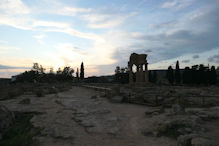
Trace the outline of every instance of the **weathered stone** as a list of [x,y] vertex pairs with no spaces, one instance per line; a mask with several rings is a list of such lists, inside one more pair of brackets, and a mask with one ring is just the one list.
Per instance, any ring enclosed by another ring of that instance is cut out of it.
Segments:
[[185,112],[185,111],[184,107],[183,107],[178,104],[174,104],[173,106],[172,104],[172,113],[175,114],[184,114]]
[[212,140],[201,137],[194,137],[193,139],[192,137],[191,144],[193,146],[193,145],[196,146],[200,146],[198,145],[202,146],[200,145],[207,146],[215,146],[219,145],[215,143],[217,142],[212,141]]
[[194,134],[189,134],[187,135],[182,135],[177,138],[177,142],[178,146],[190,146],[191,145],[191,141],[193,137],[198,136]]

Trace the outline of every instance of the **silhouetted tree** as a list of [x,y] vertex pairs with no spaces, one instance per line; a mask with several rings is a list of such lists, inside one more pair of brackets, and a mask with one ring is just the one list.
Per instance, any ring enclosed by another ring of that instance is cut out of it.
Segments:
[[155,83],[157,82],[157,72],[155,71],[153,71],[152,82]]
[[42,67],[44,66],[40,65],[39,72],[40,70],[40,74],[44,74],[46,69]]
[[76,77],[78,81],[79,79],[79,71],[77,67]]
[[174,73],[171,65],[170,67],[169,65],[167,73],[167,78],[170,84],[173,84],[174,80]]
[[84,65],[82,61],[80,71],[80,79],[84,79]]
[[215,66],[212,66],[210,72],[210,82],[211,84],[215,84],[217,81],[217,75],[216,71]]
[[147,73],[149,73],[148,76],[149,80],[148,78],[149,82],[152,82],[153,81],[152,76],[152,71],[151,70]]
[[121,73],[119,72],[121,71],[119,66],[117,66],[115,70],[115,74]]
[[70,68],[72,67],[67,66],[66,68],[65,66],[62,72],[63,75],[69,77],[73,77],[74,69]]
[[36,72],[38,74],[40,72],[40,68],[38,63],[34,63],[33,66],[32,70]]
[[129,82],[129,75],[127,71],[128,71],[128,68],[127,67],[123,68],[120,68],[118,65],[115,70],[115,82],[121,83],[124,84]]
[[177,60],[175,74],[175,80],[177,84],[180,84],[181,82],[181,77],[179,65],[179,61]]
[[191,82],[191,71],[189,67],[185,67],[184,71],[183,72],[183,83],[186,84],[190,84]]
[[52,66],[49,71],[50,74],[54,74],[54,70]]
[[57,75],[61,74],[62,73],[62,69],[59,67],[57,71],[56,70]]

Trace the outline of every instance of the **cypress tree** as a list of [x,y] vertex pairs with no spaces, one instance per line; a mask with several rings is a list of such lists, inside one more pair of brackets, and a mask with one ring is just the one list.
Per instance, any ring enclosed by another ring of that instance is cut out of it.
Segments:
[[84,79],[84,66],[82,61],[80,71],[80,79]]
[[176,65],[175,76],[175,80],[177,84],[180,84],[181,82],[181,77],[179,65],[179,61],[177,59]]
[[76,77],[78,81],[79,78],[79,71],[77,67]]

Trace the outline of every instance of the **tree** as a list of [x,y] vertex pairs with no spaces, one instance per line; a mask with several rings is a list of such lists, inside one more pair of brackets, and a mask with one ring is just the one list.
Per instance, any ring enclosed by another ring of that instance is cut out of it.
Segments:
[[152,75],[152,71],[150,70],[148,75],[149,81],[149,82],[153,82]]
[[69,77],[73,77],[74,69],[70,68],[72,67],[67,66],[66,68],[65,66],[62,72],[63,75]]
[[152,80],[153,83],[156,83],[157,81],[157,72],[155,71],[153,71]]
[[121,72],[120,67],[118,65],[115,70],[115,74],[117,74]]
[[168,69],[167,74],[167,78],[170,84],[173,84],[174,80],[174,75],[173,71],[172,66],[169,66]]
[[54,70],[52,66],[49,71],[50,74],[54,74]]
[[192,82],[191,79],[191,71],[189,67],[185,67],[184,71],[183,72],[183,82],[184,84],[188,84]]
[[61,74],[62,73],[62,69],[59,67],[57,71],[56,70],[57,75]]
[[44,74],[46,69],[44,68],[43,67],[41,64],[39,70],[41,74]]
[[84,79],[84,65],[82,61],[80,71],[80,79]]
[[40,68],[38,63],[34,63],[33,66],[32,70],[36,72],[38,74],[40,72]]
[[77,67],[76,77],[79,81],[79,71]]
[[181,77],[179,65],[179,61],[177,59],[176,65],[175,76],[175,80],[177,84],[180,84],[181,82]]
[[116,82],[120,83],[125,84],[129,82],[129,78],[128,69],[127,67],[122,67],[121,69],[118,65],[115,70],[115,82]]
[[211,84],[215,84],[217,81],[217,75],[216,71],[215,66],[212,66],[210,72],[210,82]]

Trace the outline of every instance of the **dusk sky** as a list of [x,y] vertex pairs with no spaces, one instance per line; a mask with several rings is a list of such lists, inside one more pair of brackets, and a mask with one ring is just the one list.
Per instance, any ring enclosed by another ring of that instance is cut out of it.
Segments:
[[113,74],[116,66],[126,67],[130,54],[134,52],[148,54],[148,69],[166,69],[170,65],[175,66],[175,62],[179,59],[181,68],[197,64],[212,65],[219,66],[219,0],[0,0],[0,77],[9,77],[32,67],[33,63],[37,62],[47,68],[54,67],[55,71],[58,67],[71,66],[76,70],[83,60],[85,67],[85,76]]

